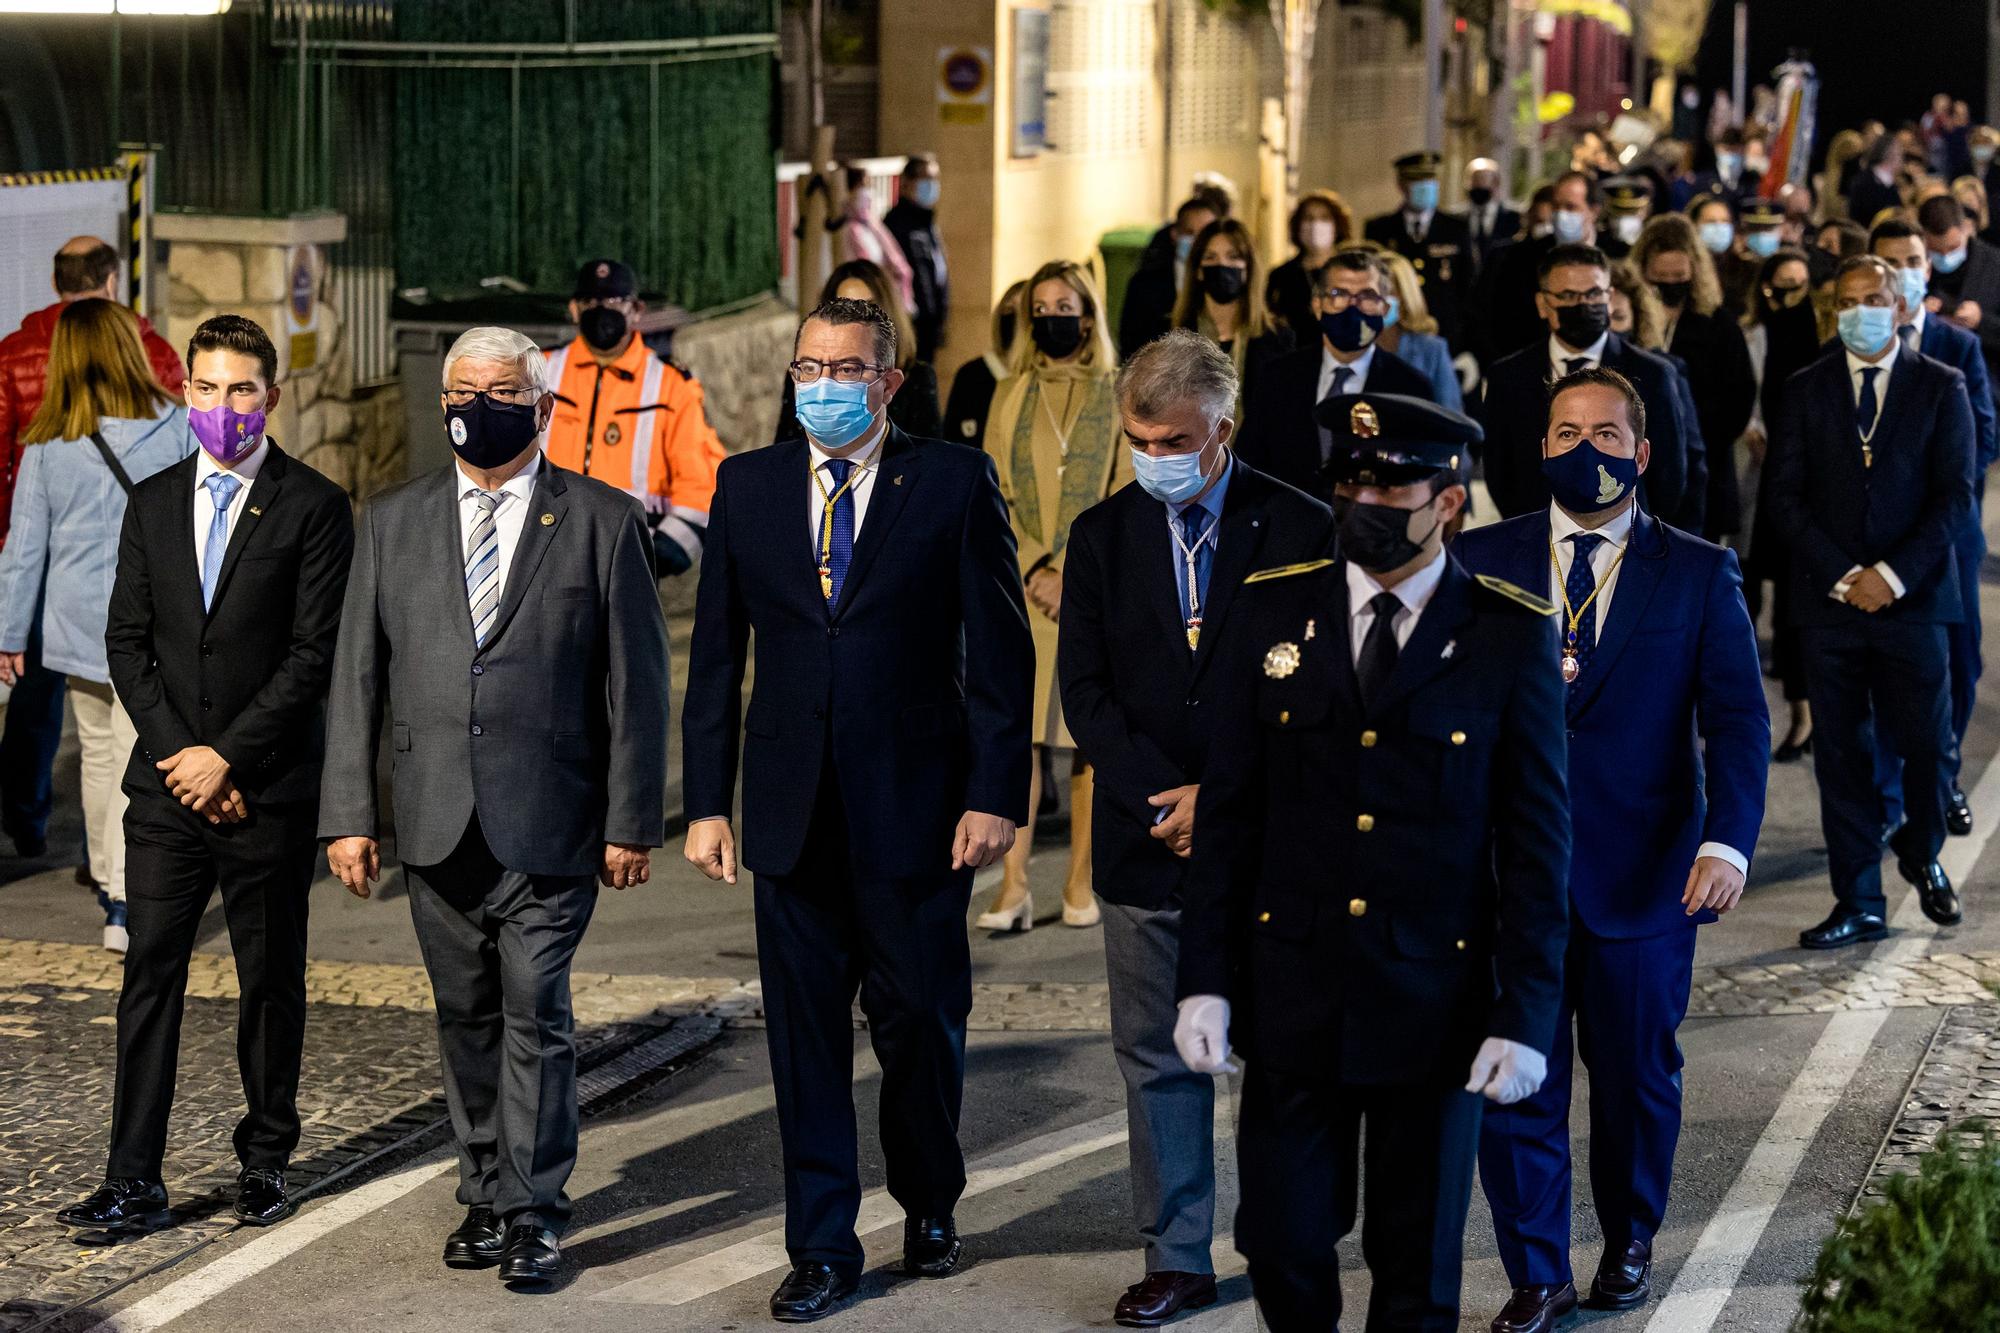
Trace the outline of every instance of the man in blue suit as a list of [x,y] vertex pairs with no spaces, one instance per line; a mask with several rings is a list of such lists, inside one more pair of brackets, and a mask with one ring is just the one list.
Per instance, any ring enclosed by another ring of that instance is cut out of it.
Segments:
[[1541,1090],[1515,1105],[1487,1108],[1479,1167],[1514,1296],[1491,1325],[1495,1333],[1541,1333],[1578,1305],[1570,1258],[1571,1161],[1569,1136],[1572,1056],[1579,1049],[1591,1073],[1590,1126],[1592,1194],[1606,1244],[1590,1294],[1595,1308],[1630,1309],[1649,1296],[1652,1241],[1664,1215],[1681,1117],[1681,1055],[1674,1034],[1688,1007],[1697,929],[1739,901],[1764,811],[1770,730],[1755,637],[1734,553],[1659,522],[1635,502],[1650,457],[1646,404],[1629,379],[1599,367],[1564,376],[1552,389],[1542,467],[1554,499],[1545,509],[1461,534],[1451,549],[1468,570],[1549,592],[1558,609],[1558,645],[1565,685],[1573,849],[1568,880],[1572,916],[1555,1046]]
[[1825,921],[1801,934],[1803,948],[1834,948],[1886,935],[1886,901],[1881,882],[1883,804],[1875,767],[1878,739],[1903,760],[1904,824],[1891,840],[1900,874],[1917,887],[1924,914],[1943,926],[1960,921],[1960,902],[1937,859],[1943,843],[1951,748],[1947,628],[1965,616],[1952,547],[1973,513],[1975,427],[1962,373],[1927,356],[1907,354],[1895,331],[1912,316],[1896,270],[1882,259],[1866,254],[1843,262],[1834,286],[1842,350],[1822,357],[1787,381],[1781,424],[1766,464],[1767,518],[1789,545],[1790,618],[1800,629],[1815,724],[1815,763],[1836,908]]
[[[864,1260],[855,1225],[861,1200],[854,1111],[852,1006],[858,992],[881,1068],[881,1136],[889,1193],[905,1209],[904,1272],[942,1278],[962,1254],[951,1213],[966,1183],[958,1131],[971,979],[965,920],[974,870],[1002,859],[1028,813],[1033,652],[1012,532],[991,459],[964,446],[907,437],[886,419],[897,387],[896,325],[870,302],[833,298],[804,320],[790,369],[806,439],[738,455],[722,462],[704,550],[684,714],[686,857],[712,879],[737,881],[732,813],[741,738],[744,865],[753,872],[756,933],[786,1179],[786,1244],[793,1268],[770,1301],[775,1319],[805,1323],[825,1316],[854,1291]],[[748,711],[740,703],[754,630],[756,663]]]

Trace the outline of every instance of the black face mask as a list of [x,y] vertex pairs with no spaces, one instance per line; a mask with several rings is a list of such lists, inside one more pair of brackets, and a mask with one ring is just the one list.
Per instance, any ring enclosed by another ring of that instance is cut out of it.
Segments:
[[1468,189],[1467,196],[1470,202],[1477,207],[1483,207],[1492,200],[1494,191],[1490,188],[1476,186]]
[[1036,346],[1050,358],[1058,360],[1064,359],[1076,352],[1083,342],[1082,319],[1077,315],[1039,315],[1031,317],[1031,335]]
[[1568,346],[1579,349],[1588,348],[1609,330],[1610,322],[1610,309],[1608,303],[1599,304],[1582,303],[1556,308],[1557,336]]
[[498,467],[523,453],[539,434],[537,406],[499,403],[483,392],[464,408],[446,406],[447,433],[454,452],[471,467],[482,469]]
[[1359,567],[1372,573],[1388,572],[1408,564],[1423,554],[1430,537],[1439,528],[1436,521],[1420,541],[1409,537],[1410,520],[1420,511],[1373,503],[1361,503],[1336,495],[1332,502],[1341,553]]
[[1655,288],[1664,304],[1671,308],[1681,308],[1687,304],[1691,295],[1693,285],[1691,281],[1663,282],[1654,284]]
[[623,340],[630,328],[626,314],[616,308],[599,305],[587,308],[580,313],[578,323],[581,336],[590,347],[602,352],[610,352]]
[[1247,273],[1245,269],[1227,265],[1213,264],[1202,266],[1199,270],[1199,279],[1203,292],[1211,299],[1222,304],[1233,303],[1243,294],[1247,281]]

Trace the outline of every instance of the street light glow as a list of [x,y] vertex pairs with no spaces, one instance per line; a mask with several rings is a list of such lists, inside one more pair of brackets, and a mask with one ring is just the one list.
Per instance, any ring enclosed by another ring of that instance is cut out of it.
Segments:
[[229,11],[234,0],[0,0],[0,14],[19,15],[87,16],[118,14],[160,16],[215,16]]

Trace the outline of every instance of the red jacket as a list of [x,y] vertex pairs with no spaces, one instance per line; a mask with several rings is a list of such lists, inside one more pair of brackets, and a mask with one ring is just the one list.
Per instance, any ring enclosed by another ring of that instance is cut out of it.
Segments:
[[[17,330],[0,340],[0,545],[4,545],[10,517],[14,482],[21,454],[19,436],[40,407],[44,395],[47,364],[53,331],[65,305],[59,302],[28,315]],[[178,396],[185,380],[185,370],[173,347],[143,317],[139,318],[142,340],[155,376],[165,388]]]

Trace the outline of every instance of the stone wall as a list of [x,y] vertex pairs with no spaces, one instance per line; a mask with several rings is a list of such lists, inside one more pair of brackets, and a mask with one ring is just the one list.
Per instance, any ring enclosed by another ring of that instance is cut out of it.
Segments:
[[781,401],[783,381],[791,356],[799,315],[774,297],[737,312],[685,326],[674,335],[673,354],[702,384],[707,415],[728,451],[734,453],[768,444],[774,437]]

